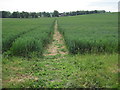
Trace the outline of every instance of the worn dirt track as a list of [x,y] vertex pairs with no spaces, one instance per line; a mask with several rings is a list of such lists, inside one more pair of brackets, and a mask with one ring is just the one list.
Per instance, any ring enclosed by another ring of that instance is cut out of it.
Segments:
[[65,46],[64,40],[62,36],[58,30],[58,24],[56,19],[54,29],[54,33],[52,43],[48,45],[46,52],[45,54],[44,52],[44,56],[47,56],[52,55],[50,56],[58,55],[58,54],[62,56],[68,54],[68,52]]

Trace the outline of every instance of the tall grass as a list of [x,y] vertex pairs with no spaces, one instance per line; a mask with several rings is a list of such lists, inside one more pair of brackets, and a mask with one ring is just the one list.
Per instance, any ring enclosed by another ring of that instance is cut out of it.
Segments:
[[44,18],[40,19],[20,19],[6,18],[7,19],[3,19],[3,23],[2,38],[2,51],[4,52],[8,50],[12,45],[12,44],[15,40],[16,39],[20,37],[22,35],[35,29],[42,26],[41,24],[45,24],[46,22],[44,21],[48,20],[49,21],[48,19],[42,19]]
[[21,37],[19,37],[19,38],[15,40],[16,41],[12,43],[12,48],[11,46],[10,51],[13,55],[22,56],[27,56],[31,54],[29,53],[37,53],[38,56],[42,56],[43,51],[45,46],[49,43],[52,38],[53,31],[54,29],[53,30],[54,24],[54,20],[52,19],[48,19],[47,21],[47,19],[44,21],[39,21],[42,23],[40,24],[41,26],[25,34],[21,35]]
[[118,50],[118,32],[117,17],[117,13],[111,13],[113,14],[107,13],[103,14],[101,14],[87,15],[71,17],[63,17],[58,19],[59,25],[59,30],[63,35],[65,39],[65,41],[70,53],[76,54],[77,53],[92,53],[107,52],[111,53],[119,51]]

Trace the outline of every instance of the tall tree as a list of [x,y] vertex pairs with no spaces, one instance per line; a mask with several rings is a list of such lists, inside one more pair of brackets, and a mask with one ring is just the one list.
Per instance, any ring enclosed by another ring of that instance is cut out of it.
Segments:
[[59,17],[59,12],[56,10],[54,10],[53,15],[55,17]]

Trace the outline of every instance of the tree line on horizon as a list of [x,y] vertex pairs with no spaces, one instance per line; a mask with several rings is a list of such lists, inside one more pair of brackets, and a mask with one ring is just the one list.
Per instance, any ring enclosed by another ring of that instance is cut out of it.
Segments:
[[12,13],[8,11],[1,11],[2,13],[2,18],[32,18],[47,17],[54,17],[69,16],[74,16],[79,15],[92,14],[99,13],[103,13],[107,12],[104,10],[100,10],[86,11],[76,11],[66,12],[60,13],[56,10],[53,11],[55,12],[23,12],[25,11],[20,12],[16,11],[17,12],[12,12]]

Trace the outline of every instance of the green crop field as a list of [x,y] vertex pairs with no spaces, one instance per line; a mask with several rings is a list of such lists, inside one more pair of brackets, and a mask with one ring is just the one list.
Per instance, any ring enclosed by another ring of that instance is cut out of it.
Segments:
[[95,52],[93,53],[101,52],[105,52],[110,53],[117,52],[118,50],[118,20],[117,15],[116,13],[108,14],[110,13],[106,13],[101,15],[102,14],[87,15],[71,17],[64,18],[60,18],[58,19],[59,23],[59,29],[61,33],[62,33],[64,37],[68,48],[70,53],[76,54],[77,53],[90,53]]
[[[66,17],[48,18],[26,19],[5,18],[1,20],[3,20],[2,39],[3,52],[2,67],[3,71],[2,76],[3,84],[3,88],[118,88],[119,85],[118,80],[118,75],[119,71],[118,66],[118,26],[117,13],[105,13],[103,14],[93,14],[89,15],[71,16]],[[65,51],[62,47],[67,47],[68,54],[63,54],[56,52],[58,54],[54,55],[44,56],[44,53],[51,53],[47,52],[47,48],[51,45],[48,44],[54,44],[55,47],[52,47],[53,50],[51,52],[56,48],[64,52]],[[63,37],[64,44],[60,44],[59,36],[60,37]],[[57,27],[54,27],[58,25],[58,30],[61,34],[61,36],[59,34],[54,32]],[[57,25],[56,24],[57,21]]]
[[47,43],[49,43],[50,40],[52,36],[53,30],[54,19],[3,19],[3,52],[8,50],[8,53],[14,55],[23,56],[24,54],[24,56],[28,55],[29,52],[38,51],[39,51],[40,54],[38,55],[41,55],[44,47]]

